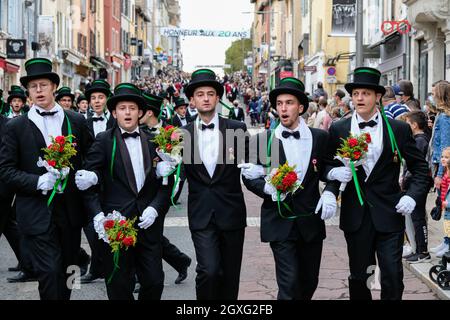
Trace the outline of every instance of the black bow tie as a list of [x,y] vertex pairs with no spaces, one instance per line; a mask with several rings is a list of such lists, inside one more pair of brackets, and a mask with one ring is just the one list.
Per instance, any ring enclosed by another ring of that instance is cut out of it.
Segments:
[[97,121],[104,121],[104,118],[102,117],[92,117],[92,121],[96,122]]
[[58,114],[58,111],[54,111],[46,112],[47,111],[42,112],[37,109],[36,110],[36,111],[39,115],[43,117],[48,116],[52,116],[56,114],[57,112]]
[[159,128],[153,127],[149,128],[150,133],[151,132],[155,132],[158,131]]
[[298,131],[291,132],[287,131],[283,131],[282,133],[282,137],[287,139],[288,138],[291,136],[295,138],[295,139],[299,139],[300,137],[300,132]]
[[84,115],[85,114],[87,113],[85,112],[79,111],[79,113]]
[[201,126],[201,130],[210,129],[214,129],[215,126],[214,123],[212,123],[208,125],[202,124]]
[[180,117],[181,120],[185,120],[187,118],[185,117]]
[[135,132],[130,133],[126,132],[122,133],[123,140],[124,139],[126,139],[132,137],[130,138],[135,138],[139,137],[139,133],[135,131]]
[[371,120],[367,122],[360,122],[358,125],[360,129],[364,129],[366,127],[373,127],[377,125],[377,122],[375,120]]

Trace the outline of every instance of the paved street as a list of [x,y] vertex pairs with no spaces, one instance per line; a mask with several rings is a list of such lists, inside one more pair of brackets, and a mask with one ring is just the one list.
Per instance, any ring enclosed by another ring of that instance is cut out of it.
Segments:
[[[276,299],[277,291],[273,258],[269,245],[260,242],[259,233],[259,209],[262,201],[244,188],[248,214],[248,225],[246,232],[239,299],[271,300]],[[323,257],[320,275],[319,287],[315,294],[313,299],[335,299],[344,300],[348,299],[347,277],[348,271],[345,241],[342,233],[337,226],[338,219],[334,218],[327,227],[327,238],[324,244]],[[3,236],[0,240],[0,250],[2,257],[0,261],[0,299],[13,300],[29,300],[38,299],[37,282],[18,284],[7,283],[6,278],[15,274],[7,272],[7,268],[17,263],[6,240]],[[172,208],[167,216],[165,232],[166,236],[183,251],[194,258],[194,250],[187,225],[186,210],[187,186],[185,186],[181,199],[182,203],[178,211]],[[180,285],[173,284],[177,273],[166,264],[164,264],[165,276],[165,286],[162,299],[179,300],[185,299],[190,300],[195,299],[195,260],[189,269],[188,278]],[[405,268],[405,286],[404,299],[427,300],[438,299],[436,295],[422,282]],[[74,290],[73,299],[86,300],[98,300],[107,299],[104,281],[97,281],[91,284],[81,285],[80,290]],[[440,224],[432,223],[430,228],[432,232],[431,237],[431,246],[440,240]],[[372,295],[377,299],[379,298],[379,291],[375,290]],[[83,247],[88,250],[87,242],[83,238]]]

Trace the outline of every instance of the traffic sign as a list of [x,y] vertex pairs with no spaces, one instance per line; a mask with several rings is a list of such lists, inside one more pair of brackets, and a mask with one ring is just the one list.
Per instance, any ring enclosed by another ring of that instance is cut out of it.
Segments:
[[317,67],[315,66],[304,66],[304,71],[307,72],[315,72],[317,71]]
[[337,79],[336,76],[332,76],[328,75],[326,78],[327,83],[337,83]]
[[327,72],[328,75],[331,76],[335,76],[336,74],[336,68],[334,67],[328,67]]

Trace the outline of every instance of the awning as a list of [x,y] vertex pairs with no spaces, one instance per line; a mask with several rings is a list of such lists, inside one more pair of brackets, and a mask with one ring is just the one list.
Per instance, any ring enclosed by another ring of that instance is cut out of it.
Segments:
[[102,58],[97,56],[91,56],[90,58],[90,62],[96,66],[102,68],[108,68],[109,66],[108,62]]
[[397,37],[401,37],[401,36],[397,30],[396,32],[394,32],[381,39],[381,40],[375,43],[368,46],[369,49],[373,49]]
[[5,71],[8,73],[17,73],[19,72],[20,66],[17,65],[9,62],[6,62],[6,66]]

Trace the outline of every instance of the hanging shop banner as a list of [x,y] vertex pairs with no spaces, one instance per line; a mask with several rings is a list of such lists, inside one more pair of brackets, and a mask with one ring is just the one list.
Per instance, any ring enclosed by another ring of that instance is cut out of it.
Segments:
[[349,36],[354,36],[355,32],[356,18],[356,0],[333,0],[332,25],[332,35]]
[[41,49],[37,52],[39,57],[47,58],[51,58],[54,50],[53,49],[54,39],[53,37],[55,33],[54,28],[54,16],[39,16],[38,25],[38,41]]
[[26,59],[26,40],[24,39],[8,39],[6,40],[7,50],[7,58],[10,59]]
[[170,28],[161,28],[161,35],[168,37],[192,36],[209,37],[219,37],[232,38],[230,37],[239,38],[250,38],[250,31],[240,31],[220,30],[216,30],[194,29]]

